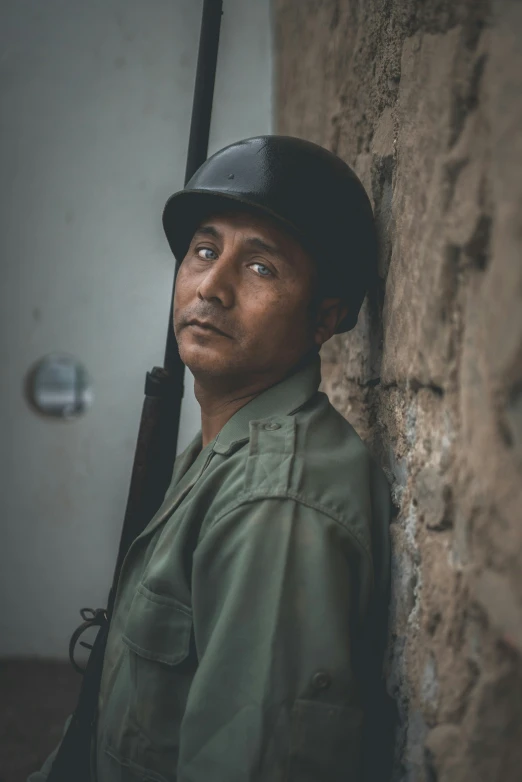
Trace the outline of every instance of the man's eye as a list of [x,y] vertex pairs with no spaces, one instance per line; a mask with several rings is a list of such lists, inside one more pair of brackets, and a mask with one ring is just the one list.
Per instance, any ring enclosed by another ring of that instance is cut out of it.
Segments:
[[265,265],[259,262],[254,262],[249,267],[254,269],[256,273],[263,277],[268,277],[273,275],[272,271]]
[[217,254],[211,248],[204,247],[197,249],[197,255],[201,258],[205,260],[213,260],[217,258]]

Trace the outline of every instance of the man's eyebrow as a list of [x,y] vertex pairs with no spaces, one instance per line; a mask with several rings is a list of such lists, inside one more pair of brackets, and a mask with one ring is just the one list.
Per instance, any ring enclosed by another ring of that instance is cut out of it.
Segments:
[[[245,244],[249,245],[251,248],[267,252],[269,254],[275,256],[281,255],[279,248],[275,245],[268,243],[260,238],[254,236],[245,238]],[[217,239],[222,239],[222,234],[218,229],[211,225],[200,225],[194,233],[194,238],[201,236],[210,236]]]
[[244,242],[254,249],[256,249],[264,251],[271,255],[277,256],[281,255],[279,248],[276,246],[268,243],[258,237],[249,237]]
[[211,236],[214,238],[218,239],[222,238],[222,234],[214,226],[208,225],[204,225],[197,228],[194,233],[194,237],[199,236]]

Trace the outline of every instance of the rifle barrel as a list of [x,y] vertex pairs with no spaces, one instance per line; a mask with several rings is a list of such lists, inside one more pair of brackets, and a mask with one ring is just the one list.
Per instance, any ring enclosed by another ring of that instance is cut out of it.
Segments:
[[[145,395],[129,491],[112,590],[112,600],[123,560],[131,543],[144,528],[160,506],[171,479],[176,453],[183,388],[184,366],[180,358],[173,330],[173,293],[170,308],[163,369],[156,367],[146,375]],[[222,0],[204,0],[201,27],[185,178],[185,183],[207,158],[222,9]],[[173,291],[178,268],[175,264]]]
[[[92,726],[94,725],[105,649],[119,576],[125,555],[136,536],[143,530],[160,505],[171,478],[175,456],[183,387],[183,365],[180,359],[173,333],[171,307],[164,369],[156,367],[147,374],[144,400],[129,492],[112,587],[109,594],[107,612],[102,611],[106,621],[98,623],[99,630],[86,667],[76,708],[54,759],[48,777],[48,782],[88,782],[91,752]],[[186,181],[204,161],[207,155],[222,6],[221,0],[204,0],[194,98],[186,172]],[[77,631],[73,636],[70,648],[71,661],[74,662],[74,647],[81,634]],[[96,618],[100,612],[92,612]],[[88,622],[83,622],[82,631]]]
[[195,84],[185,179],[185,185],[207,158],[216,70],[219,44],[220,26],[222,11],[222,0],[204,0]]
[[[204,0],[194,92],[187,158],[184,184],[186,184],[197,170],[207,158],[217,62],[223,0]],[[165,370],[180,378],[181,397],[183,394],[183,385],[184,367],[180,359],[173,330],[173,302],[175,282],[179,265],[176,263],[170,309],[164,363]]]

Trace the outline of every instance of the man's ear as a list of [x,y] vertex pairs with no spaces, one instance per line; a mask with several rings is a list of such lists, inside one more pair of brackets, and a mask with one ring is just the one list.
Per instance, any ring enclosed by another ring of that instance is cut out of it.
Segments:
[[346,316],[348,312],[348,308],[341,298],[326,298],[321,300],[317,309],[316,322],[314,337],[315,344],[320,347],[325,342],[334,334],[339,324]]

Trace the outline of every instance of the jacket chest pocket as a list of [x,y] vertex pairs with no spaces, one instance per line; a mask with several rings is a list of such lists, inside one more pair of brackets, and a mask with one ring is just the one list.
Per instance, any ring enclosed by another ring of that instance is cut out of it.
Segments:
[[189,689],[197,664],[195,652],[191,653],[192,643],[192,610],[172,598],[161,596],[151,592],[142,583],[136,592],[130,607],[122,637],[124,644],[128,647],[129,697],[129,718],[136,732],[135,759],[142,766],[165,774],[172,773],[177,764],[180,725],[185,709]]
[[130,607],[122,638],[125,644],[141,658],[161,663],[167,666],[176,666],[189,655],[192,626],[192,613],[190,608],[183,605],[173,598],[156,595],[141,584],[135,594]]

